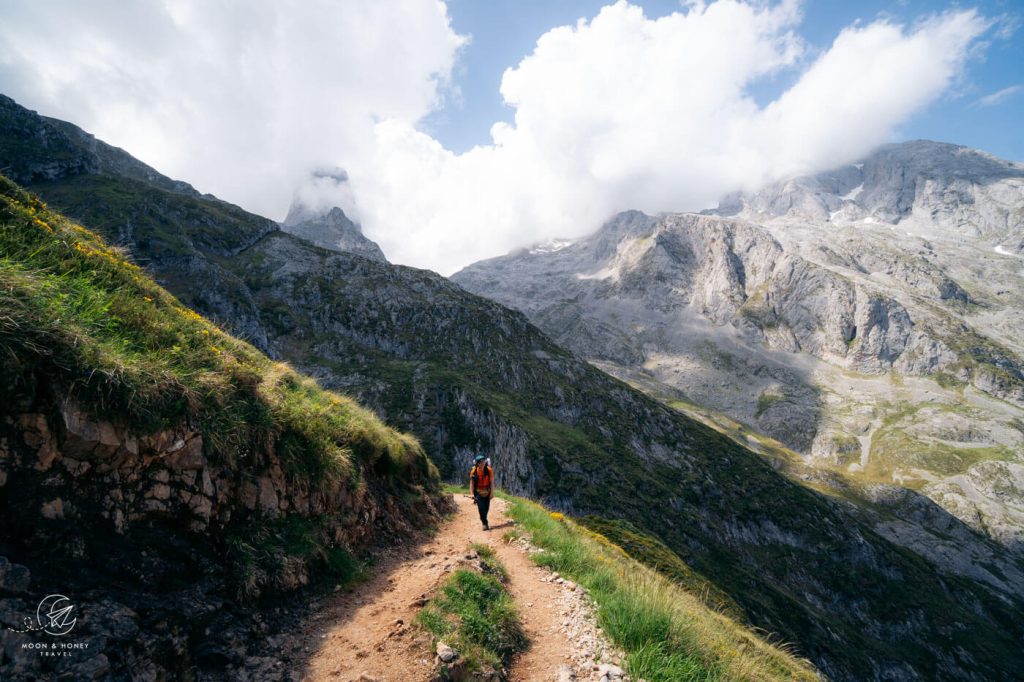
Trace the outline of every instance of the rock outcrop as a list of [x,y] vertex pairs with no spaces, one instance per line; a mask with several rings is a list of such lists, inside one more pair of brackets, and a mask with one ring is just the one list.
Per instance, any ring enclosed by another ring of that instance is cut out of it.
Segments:
[[[4,517],[0,540],[5,546],[14,543],[35,568],[31,571],[0,556],[0,649],[9,653],[0,660],[0,677],[12,679],[53,674],[82,678],[144,674],[177,678],[194,674],[195,668],[216,667],[244,659],[250,639],[261,635],[262,620],[257,611],[237,600],[236,594],[244,591],[250,600],[265,592],[295,590],[314,580],[320,558],[290,559],[286,569],[272,574],[256,572],[239,579],[231,537],[255,543],[254,529],[279,522],[294,525],[304,519],[337,546],[356,551],[401,537],[440,513],[438,509],[401,503],[371,475],[357,487],[344,480],[319,486],[288,476],[273,449],[253,453],[243,469],[211,461],[200,432],[187,424],[140,435],[112,422],[91,417],[69,396],[55,401],[25,405],[39,411],[15,413],[0,419],[0,505]],[[38,593],[70,594],[82,624],[68,640],[87,647],[66,658],[42,658],[21,651],[39,639],[21,631],[25,617],[34,617]]]
[[297,202],[292,205],[285,220],[281,225],[282,230],[311,242],[318,246],[332,250],[357,254],[377,261],[386,262],[385,255],[377,244],[363,235],[361,227],[349,219],[341,208],[334,207],[325,213],[319,213],[311,210]]

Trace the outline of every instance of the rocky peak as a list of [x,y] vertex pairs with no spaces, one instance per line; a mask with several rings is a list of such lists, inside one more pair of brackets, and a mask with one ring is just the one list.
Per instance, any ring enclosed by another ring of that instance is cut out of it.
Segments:
[[1011,249],[1019,252],[1024,222],[1020,208],[1024,203],[1024,166],[967,147],[924,140],[884,145],[860,162],[772,184],[752,194],[731,195],[723,199],[715,213],[760,221],[783,217],[840,224],[901,224],[922,236],[956,238],[982,236],[1009,244]]
[[635,210],[629,210],[617,214],[606,222],[592,235],[581,242],[582,246],[593,254],[596,259],[603,259],[615,254],[620,243],[624,240],[643,237],[651,234],[656,224],[656,218]]
[[299,201],[294,201],[281,227],[284,231],[304,239],[329,250],[352,253],[381,262],[387,262],[385,255],[377,244],[363,235],[360,225],[349,219],[342,209],[336,206],[325,212],[315,210]]

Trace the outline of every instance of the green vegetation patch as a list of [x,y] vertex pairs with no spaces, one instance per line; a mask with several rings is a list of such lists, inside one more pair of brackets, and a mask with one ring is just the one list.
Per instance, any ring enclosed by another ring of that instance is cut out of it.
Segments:
[[10,404],[17,395],[33,395],[35,383],[44,378],[64,388],[97,418],[107,418],[141,434],[189,422],[199,426],[209,459],[232,466],[253,465],[262,453],[275,449],[290,477],[318,485],[339,479],[357,482],[359,464],[385,476],[399,475],[410,482],[437,482],[438,474],[415,439],[388,429],[375,415],[347,398],[320,389],[317,384],[227,334],[185,306],[96,235],[49,210],[44,204],[0,175],[0,402]]
[[247,525],[228,535],[229,557],[235,566],[238,579],[237,592],[241,599],[255,598],[269,589],[289,589],[308,584],[311,575],[316,575],[319,579],[332,582],[339,587],[347,587],[364,579],[368,574],[365,565],[353,557],[345,548],[334,545],[328,524],[324,520],[292,515],[274,519],[264,519]]
[[[928,482],[923,478],[915,476],[911,470],[915,469],[929,472],[937,476],[950,476],[966,472],[969,467],[979,462],[989,460],[1010,461],[1015,458],[1011,448],[1000,445],[969,445],[961,446],[935,439],[916,438],[911,431],[924,405],[886,404],[886,412],[881,427],[873,434],[868,466],[858,479],[892,482],[893,473],[899,469],[904,476],[903,484],[916,489]],[[958,414],[970,418],[983,416],[974,409],[962,404],[930,406],[944,414]]]
[[[586,588],[596,604],[599,623],[608,637],[628,654],[624,665],[632,676],[653,682],[695,680],[817,680],[817,674],[810,665],[790,654],[785,648],[770,644],[676,583],[630,559],[625,551],[602,534],[590,533],[562,515],[548,512],[536,504],[517,498],[507,498],[511,503],[511,515],[529,534],[534,544],[545,550],[532,556],[537,563],[572,579]],[[624,536],[631,527],[590,520],[595,524]],[[648,555],[659,554],[658,548],[645,539]],[[666,559],[665,565],[679,567]]]
[[772,407],[776,404],[786,400],[786,395],[778,390],[766,389],[759,394],[755,416],[760,417]]
[[893,472],[899,469],[910,479],[910,469],[919,469],[941,476],[950,476],[965,472],[971,466],[984,460],[1011,461],[1015,459],[1013,451],[1005,446],[958,447],[939,441],[925,441],[911,436],[901,429],[891,427],[876,433],[872,441],[872,449],[867,471],[868,475],[884,480],[891,477]]
[[518,652],[525,649],[529,644],[515,610],[513,599],[503,584],[505,570],[488,547],[474,545],[484,568],[482,572],[464,569],[456,570],[417,616],[417,622],[432,634],[436,642],[443,642],[454,649],[461,658],[442,668],[442,674],[451,674],[453,665],[462,666],[465,672],[488,669],[498,671]]
[[575,519],[578,524],[594,533],[599,542],[603,539],[624,551],[627,555],[653,569],[692,593],[700,594],[710,607],[737,620],[745,619],[742,610],[728,595],[687,565],[670,548],[657,538],[641,531],[628,521],[623,519],[611,520],[590,515]]

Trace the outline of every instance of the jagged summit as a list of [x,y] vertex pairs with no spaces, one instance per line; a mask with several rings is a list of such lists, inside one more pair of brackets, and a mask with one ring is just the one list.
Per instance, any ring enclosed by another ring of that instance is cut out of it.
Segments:
[[285,219],[280,225],[284,231],[312,242],[321,247],[336,251],[352,253],[383,262],[387,262],[385,255],[377,244],[363,235],[360,225],[349,219],[342,209],[336,206],[325,212],[315,210],[297,199],[291,206]]
[[712,213],[748,218],[756,221],[782,217],[842,224],[865,224],[901,225],[920,236],[957,239],[983,236],[996,242],[1004,241],[1019,254],[1023,246],[1024,214],[1019,210],[1024,198],[1024,167],[1014,162],[1000,159],[982,151],[959,145],[923,140],[883,145],[860,162],[818,173],[771,184],[754,193],[727,196]]

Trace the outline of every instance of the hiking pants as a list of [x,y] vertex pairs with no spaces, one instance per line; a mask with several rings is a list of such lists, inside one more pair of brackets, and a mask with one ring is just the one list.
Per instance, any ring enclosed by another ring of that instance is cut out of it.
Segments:
[[480,519],[483,524],[487,525],[488,523],[487,517],[488,515],[491,498],[489,497],[477,496],[477,503]]

